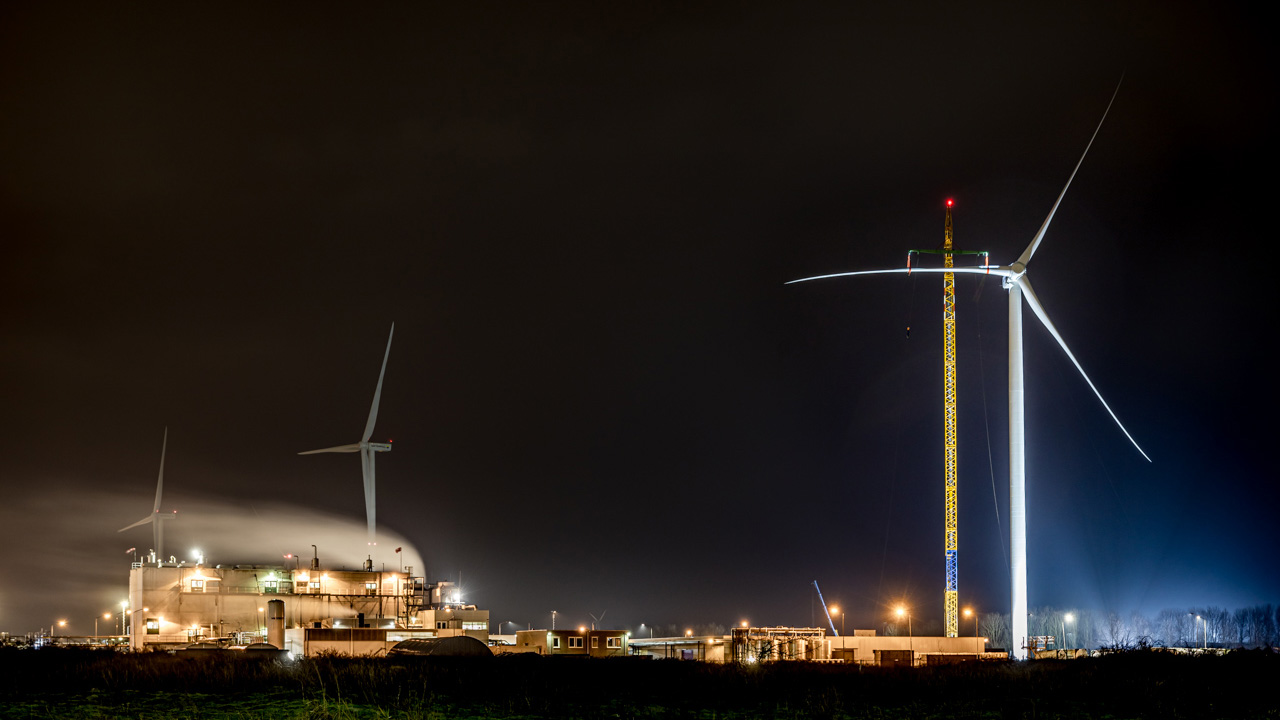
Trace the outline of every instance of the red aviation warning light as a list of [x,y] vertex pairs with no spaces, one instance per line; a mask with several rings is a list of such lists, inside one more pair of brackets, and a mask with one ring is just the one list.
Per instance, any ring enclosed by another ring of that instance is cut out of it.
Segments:
[[953,207],[954,201],[953,203],[953,199],[948,198],[946,201],[946,207],[950,208]]

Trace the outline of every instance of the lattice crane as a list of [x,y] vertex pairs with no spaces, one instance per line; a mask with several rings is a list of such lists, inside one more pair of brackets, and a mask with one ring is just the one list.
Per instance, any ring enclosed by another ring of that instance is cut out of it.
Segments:
[[[945,576],[944,597],[945,635],[950,638],[958,636],[958,541],[957,498],[957,386],[955,317],[955,282],[953,272],[944,272],[943,277],[943,320],[944,352],[943,356],[944,470],[944,540]],[[954,267],[954,254],[970,254],[983,256],[985,266],[987,253],[983,251],[961,251],[953,248],[952,199],[947,199],[943,247],[939,250],[910,250],[908,256],[908,273],[911,266],[911,255],[917,253],[943,254],[944,269]]]

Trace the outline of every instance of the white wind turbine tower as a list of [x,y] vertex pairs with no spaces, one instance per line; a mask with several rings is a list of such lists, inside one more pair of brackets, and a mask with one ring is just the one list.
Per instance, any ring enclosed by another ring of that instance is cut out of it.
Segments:
[[379,452],[389,452],[392,448],[391,443],[373,443],[369,441],[375,427],[384,375],[394,332],[394,322],[392,325],[371,408],[361,440],[357,443],[298,453],[304,455],[324,453],[350,453],[359,452],[361,456],[364,491],[368,528],[369,544],[376,545],[375,527],[376,522],[375,469],[375,454]]
[[149,523],[153,525],[153,550],[159,560],[164,562],[163,543],[163,522],[176,518],[176,510],[171,513],[160,513],[162,498],[165,452],[167,448],[167,428],[166,426],[162,443],[162,452],[158,479],[154,504],[152,513],[142,519],[119,530],[121,532]]
[[895,269],[840,273],[799,279],[786,284],[829,278],[863,275],[917,272],[987,274],[1001,277],[1004,288],[1008,290],[1009,378],[1010,545],[1012,624],[1013,653],[1018,660],[1027,658],[1027,583],[1026,550],[1024,385],[1022,313],[1021,303],[1024,298],[1032,311],[1058,343],[1120,429],[1144,458],[1151,462],[1102,397],[1056,329],[1033,291],[1026,273],[1026,267],[1041,243],[1052,219],[1102,125],[1119,89],[1118,85],[1089,143],[1039,230],[1021,255],[1011,265],[970,267]]

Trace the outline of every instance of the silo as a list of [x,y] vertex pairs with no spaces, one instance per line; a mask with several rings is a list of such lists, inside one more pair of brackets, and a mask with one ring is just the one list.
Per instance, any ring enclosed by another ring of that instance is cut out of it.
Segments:
[[284,649],[285,623],[285,614],[284,601],[279,599],[272,599],[267,604],[267,642],[279,649]]

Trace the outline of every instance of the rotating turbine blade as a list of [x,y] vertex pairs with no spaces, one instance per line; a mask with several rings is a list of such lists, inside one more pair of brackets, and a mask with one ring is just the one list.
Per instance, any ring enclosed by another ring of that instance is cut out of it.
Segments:
[[162,496],[165,455],[167,447],[167,426],[166,426],[162,443],[162,453],[158,479],[155,499],[153,508],[153,512],[159,512],[161,504]]
[[346,453],[359,452],[361,448],[360,443],[351,444],[297,453],[303,455],[325,453]]
[[913,268],[909,270],[904,268],[881,270],[860,271],[830,274],[803,278],[786,282],[786,285],[816,280],[854,276],[884,274],[931,273],[982,274],[988,274],[998,276],[1011,276],[1015,274],[1007,267],[957,267],[955,268]]
[[1024,274],[1018,282],[1023,292],[1023,296],[1036,316],[1048,330],[1080,373],[1114,421],[1137,450],[1150,463],[1152,461],[1136,442],[1103,398],[1100,392],[1087,375],[1079,362],[1073,354],[1048,317],[1043,307],[1034,293],[1027,278]]
[[147,523],[154,521],[154,514],[146,517],[136,522],[118,530],[118,532],[122,532]]
[[373,449],[365,447],[361,453],[367,521],[368,525],[369,541],[373,542],[375,537],[376,515],[375,474],[375,453]]
[[1099,131],[1115,99],[1123,79],[1123,74],[1106,109],[1080,159],[1068,179],[1066,184],[1051,209],[1038,232],[1019,258],[1015,264],[1027,265],[1036,251],[1046,232],[1048,227],[1069,187]]
[[380,399],[380,395],[387,362],[394,332],[394,322],[392,324],[384,357],[370,412],[361,442],[366,444],[371,436],[375,425]]

